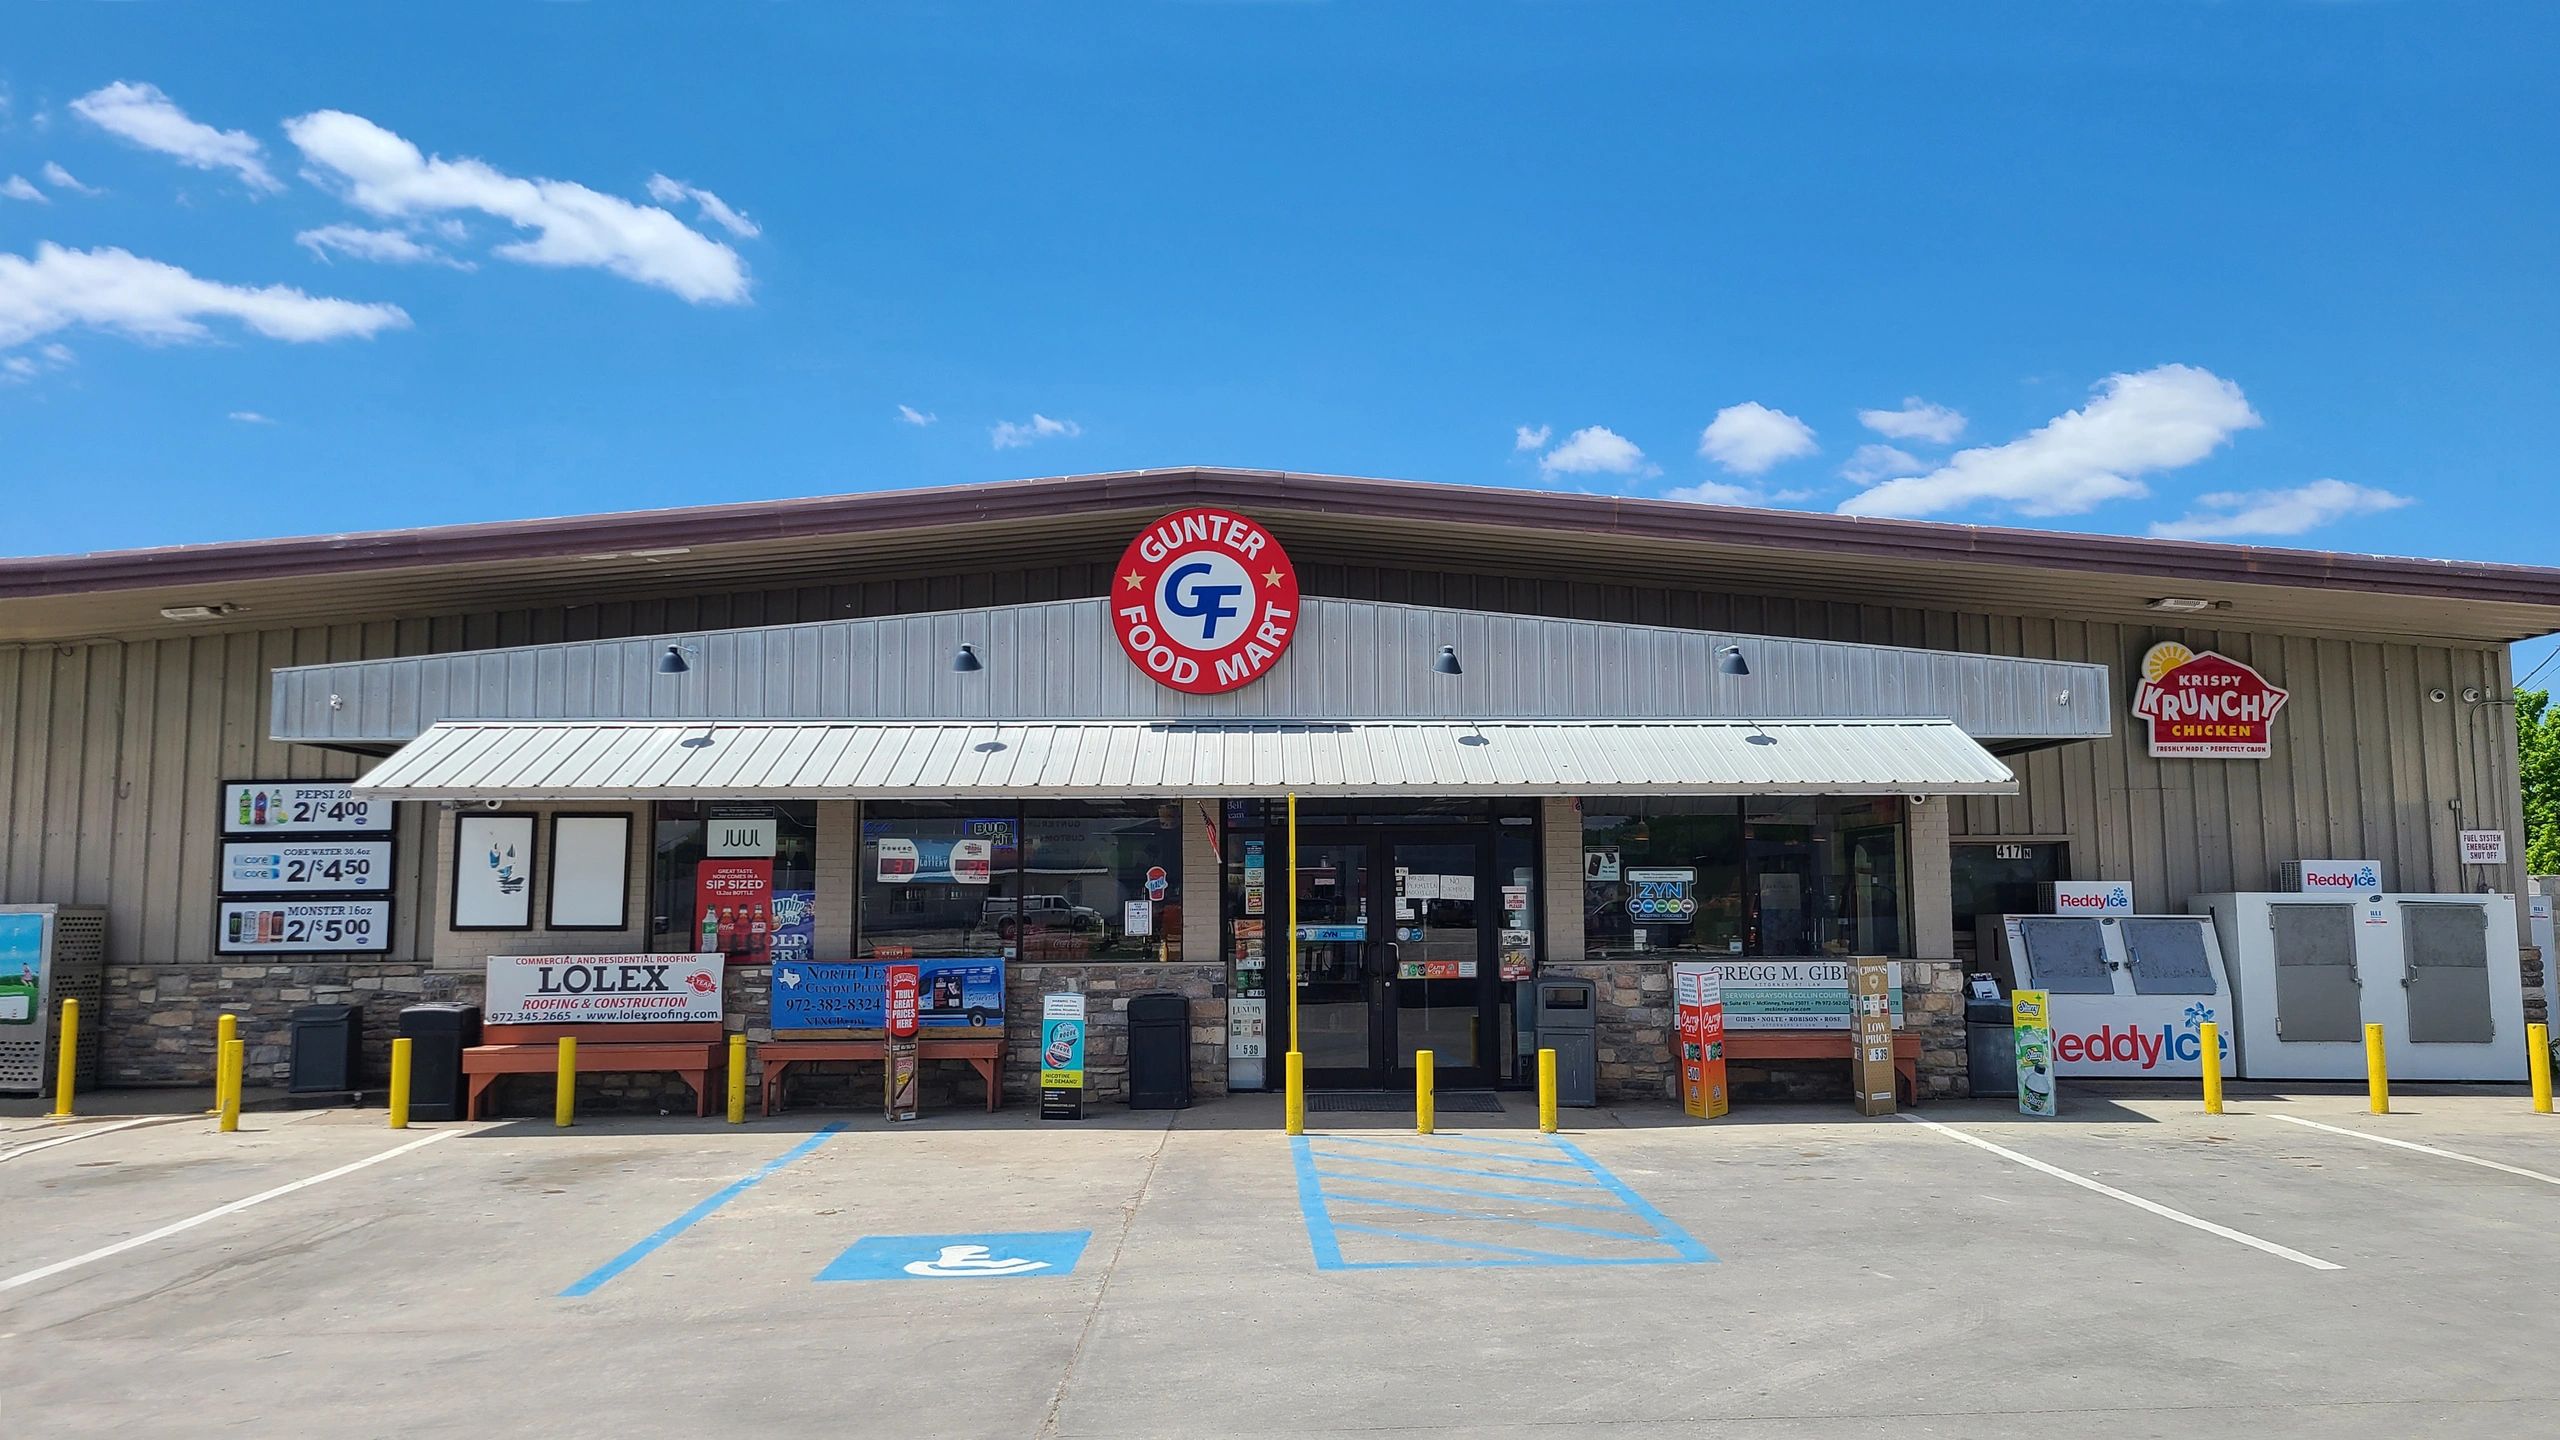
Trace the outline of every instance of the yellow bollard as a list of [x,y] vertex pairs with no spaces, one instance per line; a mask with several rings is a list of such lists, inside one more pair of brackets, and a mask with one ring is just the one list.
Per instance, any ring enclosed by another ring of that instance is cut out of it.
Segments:
[[2553,1098],[2549,1028],[2547,1024],[2536,1023],[2528,1026],[2529,1068],[2532,1085],[2533,1109],[2535,1113],[2553,1114]]
[[2199,1026],[2204,1108],[2206,1114],[2218,1115],[2223,1113],[2223,1083],[2220,1071],[2220,1055],[2218,1025],[2215,1021],[2203,1021]]
[[76,1083],[79,1017],[79,1001],[75,998],[67,998],[62,1001],[58,1047],[55,1105],[51,1115],[57,1118],[72,1118]]
[[558,1055],[555,1103],[555,1125],[564,1128],[573,1124],[575,1097],[576,1051],[577,1043],[574,1037],[562,1036],[558,1042]]
[[2370,1112],[2377,1115],[2389,1113],[2389,1105],[2384,1033],[2382,1024],[2369,1022],[2365,1027],[2365,1040]]
[[221,1057],[225,1045],[237,1038],[237,1016],[226,1011],[218,1017],[214,1070],[215,1090],[213,1104],[208,1113],[218,1115],[222,1109],[223,1087]]
[[733,1125],[744,1123],[747,1097],[747,1042],[744,1034],[734,1034],[729,1037],[728,1048],[727,1122]]
[[1431,1050],[1422,1049],[1415,1052],[1417,1134],[1429,1135],[1435,1132],[1435,1055]]
[[1305,1100],[1302,1053],[1293,1049],[1285,1055],[1285,1080],[1284,1113],[1286,1134],[1293,1136],[1303,1135],[1305,1123]]
[[1559,1127],[1557,1089],[1556,1052],[1551,1048],[1541,1048],[1537,1053],[1538,1114],[1540,1132],[1551,1134],[1556,1133]]
[[391,1041],[388,1110],[388,1127],[395,1129],[408,1128],[410,1103],[413,1041],[405,1036]]
[[218,1063],[218,1085],[222,1098],[218,1126],[220,1133],[233,1133],[239,1129],[245,1062],[245,1043],[234,1038],[224,1043]]

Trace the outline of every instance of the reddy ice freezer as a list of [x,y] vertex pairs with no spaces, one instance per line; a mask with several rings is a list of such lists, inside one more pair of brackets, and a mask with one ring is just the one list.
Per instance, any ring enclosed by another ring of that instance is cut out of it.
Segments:
[[[2201,1069],[2201,1023],[2216,1020],[2228,1032],[2230,985],[2213,925],[2207,918],[2190,915],[2010,915],[2002,918],[2003,951],[2019,987],[2046,990],[2057,1075],[2184,1079]],[[2232,1036],[2224,1033],[2219,1066],[2226,1075],[2237,1074]]]

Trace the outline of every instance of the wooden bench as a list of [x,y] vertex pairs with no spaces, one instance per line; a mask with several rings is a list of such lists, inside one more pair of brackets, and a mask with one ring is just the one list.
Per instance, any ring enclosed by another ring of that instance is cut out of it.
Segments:
[[[829,1061],[886,1061],[887,1038],[883,1035],[775,1039],[758,1046],[757,1054],[762,1063],[762,1114],[773,1115],[786,1102],[785,1083],[792,1065]],[[997,1111],[1002,1100],[1001,1069],[1004,1051],[1002,1031],[978,1030],[964,1035],[923,1032],[918,1035],[919,1061],[958,1060],[969,1062],[986,1084],[986,1111]]]
[[465,1049],[462,1064],[468,1083],[466,1116],[480,1119],[483,1097],[496,1080],[509,1074],[556,1074],[560,1038],[576,1039],[575,1070],[577,1074],[671,1072],[686,1080],[697,1096],[697,1116],[708,1116],[713,1075],[725,1067],[726,1035],[722,1021],[493,1025],[484,1028],[483,1044]]
[[[1727,1030],[1724,1037],[1724,1054],[1728,1065],[1783,1061],[1835,1061],[1845,1065],[1851,1058],[1850,1036],[1847,1030]],[[1920,1091],[1918,1066],[1922,1040],[1915,1034],[1897,1031],[1893,1038],[1894,1060],[1902,1105],[1917,1109]]]

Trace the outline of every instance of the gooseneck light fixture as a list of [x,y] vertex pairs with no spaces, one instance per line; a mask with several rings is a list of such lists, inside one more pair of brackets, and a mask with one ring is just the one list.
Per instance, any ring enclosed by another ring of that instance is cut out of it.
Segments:
[[687,673],[691,667],[685,657],[686,647],[671,643],[665,646],[656,663],[656,672],[663,675],[681,675]]
[[1753,673],[1738,646],[1726,645],[1717,652],[1717,668],[1720,673],[1729,676],[1746,677]]
[[951,669],[956,672],[967,673],[976,673],[984,668],[971,643],[962,643],[951,661]]
[[1432,667],[1436,674],[1455,676],[1464,675],[1463,667],[1452,645],[1442,645]]

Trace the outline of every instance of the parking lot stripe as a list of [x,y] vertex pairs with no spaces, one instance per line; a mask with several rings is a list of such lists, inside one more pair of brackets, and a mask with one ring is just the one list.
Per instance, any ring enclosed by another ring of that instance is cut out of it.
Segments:
[[2186,1213],[2067,1170],[1936,1121],[1897,1111],[1898,1117],[1995,1154],[2039,1172],[2117,1200],[2153,1214],[2317,1270],[2332,1271],[2343,1269],[2340,1265]]
[[1700,1262],[1711,1262],[1716,1258],[1684,1230],[1612,1173],[1572,1144],[1557,1138],[1554,1143],[1561,1150],[1579,1162],[1623,1201],[1628,1208],[1654,1225],[1663,1240],[1685,1259]]
[[436,1132],[371,1156],[310,1177],[279,1186],[65,1260],[0,1279],[0,1292],[18,1288],[158,1241],[277,1198],[330,1181],[465,1132],[457,1129]]
[[146,1116],[101,1125],[85,1126],[49,1138],[20,1145],[0,1151],[0,1163],[78,1140],[95,1137],[141,1126],[172,1123],[192,1117]]
[[2411,1141],[2381,1136],[2289,1115],[2274,1115],[2269,1117],[2328,1132],[2462,1162],[2554,1185],[2560,1185],[2560,1177],[2549,1174]]
[[1373,1177],[1332,1170],[1318,1172],[1310,1170],[1309,1176],[1338,1182],[1411,1189],[1444,1194],[1511,1201],[1526,1204],[1619,1214],[1619,1205],[1568,1200],[1540,1195],[1527,1195],[1476,1188],[1401,1179]]
[[1650,1244],[1661,1243],[1660,1236],[1561,1222],[1534,1220],[1493,1212],[1430,1205],[1384,1198],[1334,1193],[1330,1198],[1339,1203],[1394,1208],[1458,1218],[1481,1220]]
[[845,1122],[833,1122],[761,1167],[709,1196],[667,1224],[557,1294],[557,1298],[580,1298],[595,1291],[730,1201],[778,1171],[811,1152],[848,1127]]
[[[1328,1135],[1323,1138],[1329,1143],[1343,1143],[1406,1151],[1447,1155],[1448,1151],[1442,1148],[1398,1141],[1387,1141],[1344,1135]],[[1481,1157],[1490,1163],[1516,1163],[1576,1169],[1576,1162],[1570,1160],[1508,1155],[1493,1155]]]
[[[1348,1222],[1334,1222],[1337,1230],[1350,1231],[1419,1244],[1502,1255],[1543,1265],[1600,1265],[1628,1263],[1618,1257],[1589,1257],[1568,1255],[1470,1240],[1457,1240]],[[1382,1268],[1394,1262],[1363,1262],[1364,1266]],[[1660,1259],[1647,1257],[1639,1263],[1663,1263]]]
[[1318,1158],[1336,1162],[1453,1174],[1502,1180],[1507,1182],[1588,1190],[1601,1190],[1607,1187],[1589,1181],[1567,1180],[1494,1171],[1334,1154],[1322,1154]]

